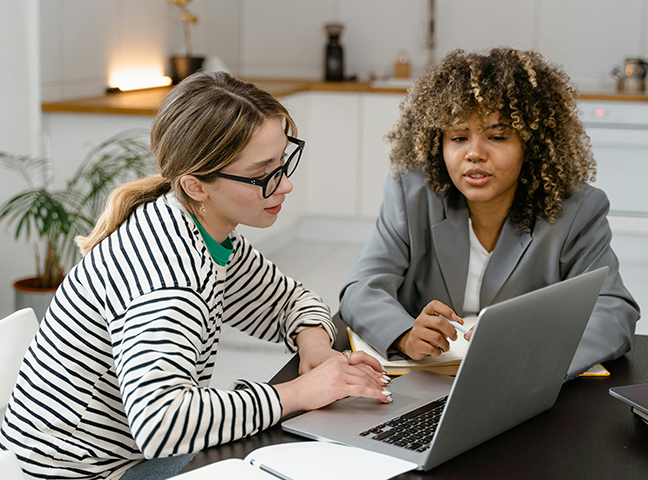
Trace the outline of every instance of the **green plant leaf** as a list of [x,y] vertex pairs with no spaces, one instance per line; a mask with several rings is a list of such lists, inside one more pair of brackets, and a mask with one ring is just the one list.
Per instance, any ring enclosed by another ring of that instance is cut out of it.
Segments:
[[38,184],[41,188],[45,188],[51,184],[53,180],[53,171],[51,163],[48,159],[39,157],[34,157],[14,155],[4,152],[0,152],[0,168],[19,175],[27,185],[27,189],[36,189]]
[[92,148],[63,190],[50,190],[53,180],[53,169],[49,159],[15,155],[0,151],[0,168],[18,174],[26,184],[26,189],[0,205],[0,223],[4,222],[16,240],[38,241],[46,243],[46,255],[41,258],[35,245],[39,275],[43,285],[59,282],[65,270],[63,264],[70,268],[80,256],[73,239],[78,235],[86,235],[92,230],[110,191],[119,184],[151,174],[155,170],[147,143],[148,132],[141,130],[132,130],[115,136]]

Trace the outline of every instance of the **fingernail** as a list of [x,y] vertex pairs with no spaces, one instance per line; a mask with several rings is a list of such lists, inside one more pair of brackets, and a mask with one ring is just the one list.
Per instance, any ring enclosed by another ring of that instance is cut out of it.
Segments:
[[392,393],[389,391],[385,389],[383,389],[382,394],[388,397],[391,397]]
[[393,398],[390,396],[388,396],[387,399],[388,402],[391,403],[393,402]]
[[391,378],[386,375],[383,375],[381,378],[382,381],[386,384],[391,382]]
[[453,312],[451,316],[452,319],[456,321],[461,319],[460,318],[459,316],[458,316]]

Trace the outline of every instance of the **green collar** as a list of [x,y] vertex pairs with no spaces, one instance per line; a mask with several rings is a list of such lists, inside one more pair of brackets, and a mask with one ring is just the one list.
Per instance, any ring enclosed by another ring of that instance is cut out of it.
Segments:
[[229,235],[222,244],[219,243],[210,236],[193,214],[190,214],[200,232],[203,239],[211,256],[216,263],[221,266],[225,266],[226,265],[233,250],[233,245]]

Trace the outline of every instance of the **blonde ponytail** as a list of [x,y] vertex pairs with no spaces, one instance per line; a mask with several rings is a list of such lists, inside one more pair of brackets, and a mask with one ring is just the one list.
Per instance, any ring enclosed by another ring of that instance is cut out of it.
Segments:
[[75,237],[75,242],[84,256],[103,240],[120,227],[140,205],[154,201],[172,189],[170,183],[160,175],[154,175],[143,179],[127,183],[113,190],[108,198],[106,206],[92,231],[87,237],[79,236]]

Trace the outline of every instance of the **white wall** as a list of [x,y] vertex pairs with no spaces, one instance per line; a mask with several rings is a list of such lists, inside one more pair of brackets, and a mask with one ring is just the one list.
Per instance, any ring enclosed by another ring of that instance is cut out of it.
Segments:
[[[193,54],[219,58],[232,73],[247,76],[323,78],[324,50],[327,40],[323,25],[331,20],[346,24],[341,41],[345,49],[346,73],[367,76],[371,73],[384,74],[391,72],[400,50],[405,50],[410,57],[415,72],[422,72],[427,62],[428,54],[425,43],[429,0],[409,0],[402,2],[387,0],[323,0],[307,2],[300,0],[195,0],[188,6],[199,18],[199,23],[192,28]],[[168,70],[168,56],[184,54],[182,28],[176,8],[166,0],[43,0],[39,0],[43,12],[41,25],[42,73],[43,100],[48,101],[104,94],[110,75],[116,71],[148,67]]]
[[[0,63],[3,73],[0,78],[0,151],[37,156],[40,152],[40,98],[38,62],[38,0],[25,0],[18,2],[2,2],[0,9]],[[0,235],[0,273],[0,315],[8,314],[13,308],[13,300],[11,282],[21,276],[29,276],[34,270],[33,253],[28,246],[15,242],[12,237],[4,234],[5,227]],[[13,175],[3,172],[0,176],[0,204],[19,191],[21,186]]]
[[[346,25],[342,38],[345,54],[347,75],[389,74],[400,50],[405,50],[410,58],[414,75],[422,73],[428,63],[427,36],[430,0],[317,0],[193,0],[189,9],[199,16],[199,23],[192,28],[195,53],[220,58],[232,73],[247,76],[322,78],[326,35],[322,25],[336,20]],[[435,0],[436,52],[437,60],[453,49],[480,50],[502,45],[538,50],[554,62],[563,65],[568,74],[586,90],[614,89],[615,82],[610,75],[611,68],[622,64],[626,56],[648,56],[648,0]],[[39,0],[42,12],[41,32],[43,97],[45,101],[102,94],[111,73],[117,70],[148,67],[168,70],[168,56],[183,53],[182,27],[175,7],[165,0]]]
[[400,50],[407,52],[415,69],[422,73],[428,56],[425,43],[428,13],[426,0],[393,1],[389,0],[328,0],[305,2],[298,0],[281,0],[270,2],[263,0],[242,0],[241,57],[240,74],[247,76],[262,76],[322,78],[324,73],[324,51],[327,39],[323,24],[334,21],[343,23],[345,27],[340,40],[345,53],[345,74],[367,77],[369,73],[382,74],[391,72]]
[[610,73],[613,67],[622,65],[625,57],[648,56],[648,41],[646,34],[648,23],[648,0],[490,0],[486,2],[477,0],[437,0],[436,16],[437,36],[437,58],[441,58],[448,52],[457,48],[468,50],[482,50],[501,45],[537,50],[553,62],[563,66],[572,79],[580,84],[582,90],[613,90],[616,84]]
[[41,52],[41,80],[43,101],[100,95],[106,91],[110,74],[140,68],[164,71],[166,57],[172,48],[170,44],[173,40],[168,26],[171,22],[172,7],[167,0],[91,0],[39,0],[41,11],[40,38]]

